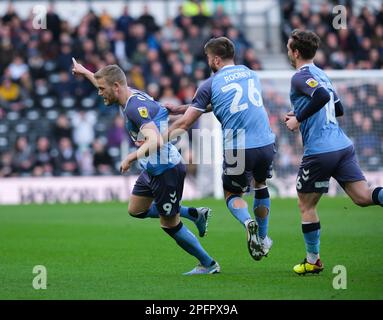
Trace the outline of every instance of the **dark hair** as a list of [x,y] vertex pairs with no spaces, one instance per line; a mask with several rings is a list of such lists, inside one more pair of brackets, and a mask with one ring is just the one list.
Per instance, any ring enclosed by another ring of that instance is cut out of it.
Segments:
[[233,59],[235,54],[235,50],[233,42],[229,39],[225,37],[220,37],[216,38],[211,39],[205,44],[204,49],[205,53],[211,53],[214,55],[218,56],[222,59],[225,60],[229,59]]
[[298,50],[300,54],[303,59],[313,59],[320,44],[320,39],[314,32],[296,29],[291,32],[290,38],[293,40],[290,43],[290,47],[292,51]]

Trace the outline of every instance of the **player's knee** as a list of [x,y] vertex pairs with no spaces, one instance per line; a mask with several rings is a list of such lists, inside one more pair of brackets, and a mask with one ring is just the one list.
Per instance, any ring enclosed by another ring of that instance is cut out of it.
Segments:
[[146,216],[147,212],[147,211],[138,210],[132,206],[128,206],[128,214],[133,217],[136,218],[142,218]]
[[302,200],[298,199],[298,206],[301,212],[303,213],[307,210],[307,206]]
[[254,186],[256,189],[265,188],[267,187],[266,182],[266,181],[259,182],[255,181],[254,182]]
[[147,211],[138,213],[136,212],[129,212],[128,210],[128,212],[130,216],[135,218],[142,219],[146,217],[147,213]]
[[175,215],[169,216],[160,216],[160,223],[162,228],[173,228],[177,226],[180,222],[179,214]]
[[302,214],[308,214],[312,211],[315,210],[315,206],[313,206],[310,204],[306,202],[301,200],[302,199],[298,199],[298,206]]
[[234,209],[247,208],[247,202],[243,200],[240,194],[236,194],[228,193],[226,195],[226,203],[229,208],[229,206],[231,201],[232,201],[231,205]]
[[247,204],[242,198],[238,197],[236,197],[233,203],[233,208],[238,209],[243,208],[247,208]]
[[143,212],[143,210],[137,210],[139,209],[136,204],[129,203],[128,206],[128,213],[129,215],[134,217],[139,214]]
[[372,198],[370,196],[364,195],[360,195],[356,197],[355,197],[352,199],[354,203],[358,206],[362,207],[366,207],[372,204]]
[[133,217],[137,217],[135,216],[139,213],[133,212],[132,212],[128,210],[128,214]]
[[138,214],[139,213],[135,211],[137,210],[132,209],[134,208],[128,207],[128,213],[129,215],[134,217],[134,216]]

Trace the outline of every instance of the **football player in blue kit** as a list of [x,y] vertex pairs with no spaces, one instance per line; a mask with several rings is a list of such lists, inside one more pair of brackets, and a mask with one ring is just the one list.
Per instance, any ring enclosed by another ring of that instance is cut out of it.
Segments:
[[[258,260],[267,255],[272,245],[272,240],[267,236],[270,211],[270,196],[266,183],[266,179],[271,178],[271,168],[275,152],[275,136],[271,129],[267,113],[263,104],[260,82],[256,73],[245,66],[234,64],[235,49],[232,41],[225,37],[212,38],[206,43],[204,49],[207,56],[209,66],[214,74],[199,86],[190,106],[169,107],[171,112],[185,114],[171,125],[164,137],[169,139],[173,139],[189,128],[203,113],[212,111],[222,125],[224,152],[223,174],[222,178],[225,198],[227,206],[231,213],[246,228],[248,250],[253,259]],[[253,209],[255,220],[253,220],[248,210],[247,203],[242,197],[250,185],[251,179],[255,180],[255,187]]]
[[164,143],[160,132],[161,122],[168,122],[168,110],[143,92],[129,88],[125,74],[117,65],[109,65],[102,68],[94,74],[73,59],[73,73],[83,75],[93,83],[98,89],[98,94],[103,97],[105,105],[118,104],[125,121],[125,125],[131,137],[139,147],[136,151],[129,153],[121,164],[120,173],[127,173],[133,162],[138,161],[143,170],[135,183],[129,203],[128,210],[130,215],[137,218],[159,218],[161,226],[166,233],[172,237],[181,248],[198,259],[199,263],[194,269],[184,274],[190,275],[197,274],[211,274],[220,272],[220,266],[203,248],[196,237],[180,220],[180,216],[190,219],[196,224],[201,237],[206,233],[207,220],[210,213],[208,208],[190,208],[180,206],[186,172],[179,151],[170,143]]
[[301,214],[302,230],[306,247],[306,256],[303,262],[293,267],[294,272],[300,275],[310,273],[319,273],[324,269],[319,254],[320,240],[320,222],[316,207],[323,193],[327,193],[330,177],[334,177],[355,204],[362,207],[374,205],[383,205],[383,187],[370,188],[361,170],[356,157],[353,144],[340,127],[336,118],[343,115],[344,109],[340,100],[330,80],[324,71],[317,67],[313,62],[314,57],[320,43],[319,37],[311,31],[293,30],[287,44],[288,56],[292,65],[297,71],[291,79],[290,99],[294,110],[286,115],[285,120],[286,125],[291,131],[300,130],[303,142],[304,154],[299,170],[296,183],[299,207]]

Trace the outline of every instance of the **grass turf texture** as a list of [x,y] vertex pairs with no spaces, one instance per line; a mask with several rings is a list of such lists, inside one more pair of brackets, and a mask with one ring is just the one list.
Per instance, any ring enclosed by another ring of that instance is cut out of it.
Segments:
[[[194,257],[188,255],[160,228],[158,219],[133,219],[127,213],[127,205],[123,203],[15,206],[0,206],[0,299],[242,299],[383,299],[383,216],[381,207],[358,208],[345,198],[323,198],[318,207],[322,225],[321,256],[326,269],[319,275],[298,276],[293,273],[292,267],[303,260],[305,253],[299,215],[295,199],[273,199],[270,223],[270,234],[274,241],[274,245],[268,257],[258,262],[253,260],[247,252],[245,231],[227,210],[223,201],[208,199],[182,203],[194,206],[210,206],[213,210],[208,236],[200,242],[221,265],[222,273],[217,275],[187,277],[180,274],[193,268],[197,263]],[[46,290],[35,290],[32,286],[34,265],[43,265],[47,268],[48,286]],[[335,275],[332,271],[335,265],[344,265],[347,269],[347,290],[335,290],[332,285]],[[189,228],[196,234],[195,226],[189,221],[185,221]],[[247,198],[251,209],[251,198]]]

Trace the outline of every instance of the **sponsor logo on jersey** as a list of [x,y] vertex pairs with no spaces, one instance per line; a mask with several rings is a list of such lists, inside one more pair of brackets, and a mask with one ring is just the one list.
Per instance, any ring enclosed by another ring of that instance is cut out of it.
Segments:
[[148,118],[148,111],[146,107],[138,107],[138,111],[141,117],[144,118]]
[[306,84],[310,86],[312,88],[314,88],[318,86],[318,82],[314,79],[313,78],[309,78],[306,82]]

